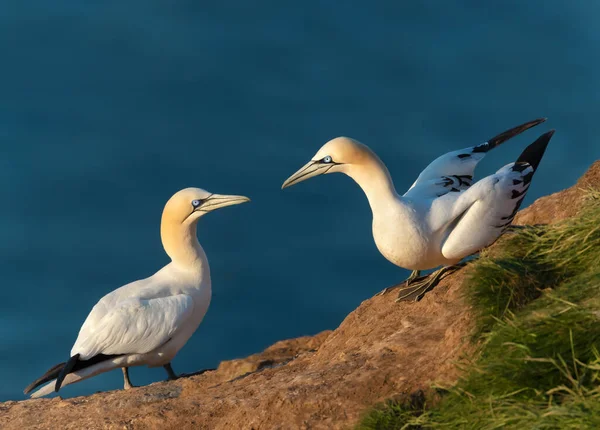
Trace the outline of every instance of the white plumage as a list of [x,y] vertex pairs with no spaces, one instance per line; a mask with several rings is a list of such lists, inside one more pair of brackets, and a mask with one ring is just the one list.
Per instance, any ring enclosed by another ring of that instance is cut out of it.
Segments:
[[44,383],[49,382],[33,393],[32,397],[44,396],[64,386],[119,367],[124,369],[125,389],[131,386],[126,368],[144,364],[150,367],[165,366],[170,378],[175,377],[169,363],[196,330],[208,309],[211,297],[211,281],[208,260],[196,237],[196,225],[199,218],[206,213],[215,209],[248,201],[247,197],[215,195],[197,188],[188,188],[177,193],[166,203],[161,222],[161,236],[164,248],[173,261],[148,278],[130,283],[106,295],[95,305],[82,326],[71,351],[70,361],[55,366],[24,390],[26,394]]
[[[546,120],[538,119],[511,129],[479,145],[447,153],[437,158],[425,168],[407,192],[402,196],[397,193],[387,168],[370,148],[350,138],[340,137],[327,142],[308,163],[284,182],[282,189],[322,173],[342,172],[354,179],[364,191],[372,210],[374,240],[379,251],[391,262],[401,267],[413,270],[410,281],[418,275],[418,271],[453,265],[494,242],[512,221],[524,197],[536,168],[554,131],[546,133],[524,151],[518,160],[473,184],[474,169],[488,151],[514,136]],[[419,299],[423,290],[418,290],[419,294],[409,297]]]
[[[181,280],[176,283],[168,279],[162,279],[166,270],[153,276],[153,288],[149,288],[141,295],[139,289],[144,286],[137,282],[126,286],[106,296],[94,308],[82,327],[78,337],[71,351],[71,357],[79,353],[81,360],[87,360],[101,353],[107,355],[132,354],[146,354],[167,343],[170,339],[177,338],[181,330],[200,316],[202,307],[205,313],[210,301],[210,282],[204,282],[204,293],[200,294],[202,288],[182,294],[169,295],[159,298],[160,294],[175,294],[171,285],[184,284]],[[194,285],[194,281],[190,279],[187,285]],[[153,297],[155,298],[141,298],[140,296]]]

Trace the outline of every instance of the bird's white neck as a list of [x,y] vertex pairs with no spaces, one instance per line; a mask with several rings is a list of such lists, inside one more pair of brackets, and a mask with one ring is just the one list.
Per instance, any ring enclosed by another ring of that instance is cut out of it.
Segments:
[[197,238],[197,222],[192,222],[188,224],[183,224],[176,222],[161,222],[161,236],[163,247],[175,265],[190,270],[208,272],[209,268],[207,257]]
[[370,152],[359,164],[347,165],[343,172],[352,178],[361,188],[365,194],[368,200],[374,216],[378,212],[382,211],[391,206],[396,206],[401,199],[397,193],[390,175],[388,169],[375,153]]

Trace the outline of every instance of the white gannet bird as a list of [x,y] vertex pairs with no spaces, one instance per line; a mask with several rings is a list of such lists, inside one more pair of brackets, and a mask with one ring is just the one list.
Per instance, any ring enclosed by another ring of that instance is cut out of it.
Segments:
[[130,283],[106,295],[95,305],[82,326],[71,352],[69,360],[53,367],[24,390],[27,394],[44,383],[49,382],[30,396],[40,397],[59,390],[62,386],[78,382],[98,374],[122,367],[125,389],[132,388],[127,369],[132,366],[164,367],[170,380],[177,378],[170,363],[177,353],[186,343],[198,327],[206,313],[211,299],[211,283],[209,265],[206,255],[197,238],[197,223],[200,217],[216,209],[248,202],[249,198],[242,196],[213,194],[198,188],[186,188],[173,195],[165,205],[161,222],[161,238],[163,247],[172,261],[150,277]]
[[[383,256],[394,264],[413,271],[399,293],[398,300],[419,300],[428,291],[434,287],[444,273],[455,270],[462,259],[490,245],[502,234],[512,221],[527,191],[534,173],[554,132],[548,132],[526,148],[516,161],[473,184],[473,175],[476,166],[490,150],[530,128],[544,122],[544,117],[515,127],[481,144],[444,154],[429,164],[406,193],[402,197],[397,193],[387,168],[377,155],[366,145],[346,137],[338,137],[326,143],[309,162],[284,182],[282,189],[321,174],[340,172],[350,176],[364,191],[371,207],[373,219],[372,228],[375,244]],[[420,271],[439,267],[443,267],[424,278],[419,278]]]

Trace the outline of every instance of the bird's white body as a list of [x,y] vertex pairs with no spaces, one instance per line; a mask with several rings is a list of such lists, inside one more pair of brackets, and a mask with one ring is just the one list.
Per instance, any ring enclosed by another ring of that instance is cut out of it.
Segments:
[[[207,312],[211,298],[211,281],[208,260],[196,237],[196,222],[203,213],[216,208],[244,202],[247,198],[239,196],[222,196],[211,194],[199,189],[187,189],[179,192],[167,203],[161,224],[161,235],[164,248],[172,261],[150,277],[127,284],[104,296],[93,308],[81,328],[70,354],[83,362],[100,357],[104,358],[99,362],[67,374],[61,386],[67,385],[113,369],[144,365],[150,367],[165,366],[172,360],[197,329]],[[32,394],[33,398],[43,396],[53,392],[56,385],[53,380]],[[192,207],[192,202],[209,201],[218,203],[210,203],[207,210]]]
[[[396,193],[389,178],[389,187],[371,186],[372,178],[379,176],[371,172],[364,175],[357,181],[367,196],[372,210],[373,218],[372,228],[374,241],[378,249],[385,258],[396,265],[410,270],[426,270],[441,266],[452,265],[495,241],[503,231],[505,222],[514,210],[517,202],[512,196],[512,189],[521,192],[527,189],[528,184],[513,184],[513,180],[518,181],[523,175],[532,171],[531,167],[524,172],[515,172],[510,169],[514,164],[509,164],[495,174],[487,177],[470,186],[465,183],[462,189],[455,192],[448,192],[440,180],[422,183],[418,180],[405,195],[401,196]],[[377,169],[389,177],[382,163]],[[371,170],[377,168],[372,164]]]
[[[79,353],[84,360],[101,353],[108,355],[124,354],[70,374],[65,379],[63,386],[82,380],[113,369],[144,365],[151,367],[163,366],[171,361],[186,343],[199,326],[207,312],[211,297],[211,284],[208,263],[205,256],[205,265],[192,270],[178,267],[172,262],[150,277],[130,283],[104,296],[94,307],[81,328],[77,339],[71,351],[71,357]],[[40,397],[54,392],[54,382],[52,381],[34,393],[32,397]]]
[[[208,263],[204,257],[203,264],[195,268],[182,268],[170,263],[152,276],[126,285],[104,296],[94,307],[81,328],[79,335],[71,351],[71,355],[80,354],[82,360],[88,359],[101,352],[108,355],[126,353],[118,362],[134,366],[142,364],[152,367],[162,366],[171,361],[199,326],[209,307],[211,296],[211,284]],[[129,327],[126,333],[121,331],[123,327]],[[127,352],[134,349],[136,353]]]
[[[363,190],[369,202],[373,214],[372,229],[375,244],[382,255],[391,262],[400,267],[413,270],[425,270],[443,266],[449,266],[493,243],[510,224],[518,209],[530,184],[535,168],[523,160],[508,164],[492,175],[486,177],[473,184],[474,169],[488,151],[517,134],[544,121],[539,119],[511,129],[482,144],[450,152],[437,158],[424,169],[409,190],[403,196],[397,193],[387,168],[375,153],[365,145],[346,137],[338,137],[326,143],[309,162],[283,183],[284,188],[320,174],[340,172],[350,176]],[[526,149],[522,156],[531,151],[537,151],[543,146],[536,162],[540,159],[551,133]]]
[[388,204],[388,207],[382,210],[374,209],[372,226],[373,238],[378,249],[383,256],[397,266],[414,270],[428,269],[446,263],[441,251],[441,240],[426,223],[421,222],[418,218],[425,219],[426,209],[425,205],[420,205],[415,202],[404,202],[399,198]]

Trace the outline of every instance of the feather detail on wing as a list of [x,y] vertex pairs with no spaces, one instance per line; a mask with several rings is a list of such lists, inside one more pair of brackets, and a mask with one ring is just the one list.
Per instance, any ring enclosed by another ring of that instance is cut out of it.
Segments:
[[87,324],[82,328],[71,352],[72,357],[78,353],[83,361],[100,354],[113,355],[117,354],[146,353],[155,349],[168,341],[182,326],[191,315],[193,310],[193,300],[189,295],[181,294],[173,296],[149,299],[133,298],[126,299],[118,303],[99,320],[92,324]]
[[429,199],[443,196],[449,193],[458,193],[467,189],[473,184],[473,177],[476,166],[485,156],[487,152],[520,133],[545,121],[544,117],[515,127],[500,134],[479,145],[450,152],[443,155],[434,160],[424,169],[410,188],[404,195],[404,197],[423,199]]
[[513,220],[527,192],[536,169],[554,132],[550,131],[539,138],[525,149],[517,161],[502,168],[496,174],[489,176],[478,182],[469,189],[460,194],[446,213],[449,214],[446,224],[446,238],[442,245],[442,254],[448,259],[461,259],[490,245],[503,233]]

